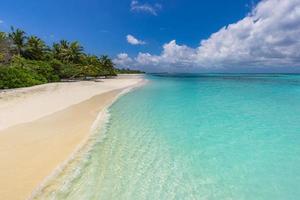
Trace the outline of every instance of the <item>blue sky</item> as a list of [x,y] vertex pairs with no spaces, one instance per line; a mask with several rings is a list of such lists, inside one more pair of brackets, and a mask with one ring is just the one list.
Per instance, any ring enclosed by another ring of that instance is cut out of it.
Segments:
[[[238,0],[233,3],[229,4],[223,0],[211,0],[203,1],[195,0],[141,1],[140,4],[147,3],[150,5],[160,4],[162,8],[157,11],[156,16],[148,12],[136,11],[131,11],[131,0],[91,0],[87,1],[81,0],[42,0],[40,1],[32,0],[1,1],[0,15],[0,19],[5,22],[5,26],[1,24],[1,29],[6,28],[12,25],[22,28],[31,34],[35,34],[42,37],[50,43],[60,39],[78,40],[86,47],[87,51],[97,54],[103,53],[107,53],[113,56],[121,52],[125,51],[132,55],[140,51],[149,51],[153,53],[159,53],[161,50],[161,45],[171,40],[175,39],[185,44],[192,46],[197,46],[201,39],[207,38],[211,33],[216,31],[226,24],[232,23],[245,16],[249,10],[250,0]],[[144,40],[147,41],[147,45],[137,47],[129,45],[125,39],[127,34],[131,34]]]
[[[223,26],[227,29],[224,38],[232,38],[228,25],[237,24],[251,13],[253,23],[255,23],[255,17],[264,18],[263,12],[268,13],[275,6],[279,13],[285,5],[278,5],[283,0],[269,0],[265,1],[241,0],[230,1],[218,0],[149,0],[145,1],[123,0],[66,0],[62,1],[54,0],[17,0],[13,1],[2,1],[0,11],[0,29],[7,31],[11,25],[24,29],[27,33],[37,35],[45,40],[50,44],[61,39],[78,40],[85,48],[87,52],[94,54],[108,54],[113,58],[117,57],[116,63],[121,66],[137,67],[143,65],[142,69],[160,71],[160,64],[165,66],[161,71],[185,71],[209,68],[214,69],[219,67],[224,68],[226,63],[237,68],[241,65],[253,66],[248,57],[238,63],[231,63],[237,59],[233,57],[230,61],[220,59],[219,63],[213,63],[209,60],[205,62],[203,55],[208,55],[209,50],[202,50],[221,42],[208,41],[206,46],[199,43],[204,40],[210,40],[213,33],[219,33]],[[296,22],[300,21],[299,10],[287,10],[299,5],[299,0],[289,0],[290,4],[283,12],[292,11],[296,17]],[[284,63],[278,62],[278,66],[298,66],[299,62],[288,60]],[[174,58],[164,59],[169,55],[174,56],[178,54],[181,59],[173,62]],[[241,30],[238,34],[234,34],[237,38],[234,44],[241,40]],[[259,66],[268,66],[269,60],[263,62],[261,58]],[[200,51],[204,51],[199,58],[197,53],[200,46],[204,46]],[[257,26],[251,25],[250,31],[256,32]],[[272,65],[276,65],[274,59],[276,52],[271,57]],[[132,39],[136,39],[133,43],[126,38],[129,34]],[[217,49],[227,48],[225,42]],[[265,54],[269,54],[274,47],[270,47]],[[188,53],[198,58],[184,56]],[[272,13],[266,17],[266,22],[270,19]],[[251,53],[247,45],[244,50]],[[192,59],[201,61],[189,63]],[[265,41],[267,37],[269,33],[265,33]],[[185,65],[192,66],[189,70]],[[257,4],[266,4],[259,7]],[[292,58],[296,55],[287,55]],[[172,52],[166,55],[166,51]],[[212,57],[218,56],[214,54]]]

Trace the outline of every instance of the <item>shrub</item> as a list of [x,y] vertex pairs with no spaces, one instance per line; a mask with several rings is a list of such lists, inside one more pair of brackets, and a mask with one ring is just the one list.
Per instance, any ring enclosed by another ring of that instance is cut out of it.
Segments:
[[68,79],[70,78],[74,78],[80,76],[81,72],[80,74],[80,68],[76,66],[69,64],[66,64],[62,65],[59,71],[59,74],[60,78]]
[[18,88],[22,87],[26,87],[40,84],[47,83],[47,80],[39,74],[33,73],[28,70],[18,67],[7,67],[1,66],[0,69],[0,89]]
[[18,56],[15,56],[12,61],[12,67],[17,67],[22,68],[27,70],[33,74],[37,74],[40,76],[41,76],[47,80],[47,82],[53,82],[58,81],[60,80],[59,76],[55,73],[55,71],[51,65],[51,63],[44,61],[28,60]]

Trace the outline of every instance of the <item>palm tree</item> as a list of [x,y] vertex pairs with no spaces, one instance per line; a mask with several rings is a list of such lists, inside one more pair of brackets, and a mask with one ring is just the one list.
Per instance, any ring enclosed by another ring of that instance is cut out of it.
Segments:
[[106,75],[111,75],[115,76],[116,75],[113,62],[112,61],[107,55],[101,55],[99,59],[101,64],[103,67]]
[[60,40],[59,44],[62,49],[68,49],[69,47],[69,42],[66,40]]
[[55,58],[61,61],[65,61],[65,59],[64,58],[66,53],[65,53],[69,47],[69,42],[65,40],[61,40],[61,41],[58,42],[60,43],[54,43],[52,47],[53,47],[52,50],[53,54]]
[[83,54],[81,57],[81,59],[80,64],[83,65],[82,71],[84,71],[84,74],[87,76],[95,77],[97,76],[101,76],[103,73],[103,68],[98,57],[94,55],[89,55]]
[[35,60],[42,60],[44,58],[47,47],[44,41],[39,38],[35,36],[30,36],[27,41],[26,46],[25,57]]
[[68,57],[69,61],[73,62],[74,63],[79,63],[80,59],[81,56],[83,51],[83,47],[81,46],[80,45],[77,41],[73,42],[69,45]]
[[27,36],[26,38],[26,33],[22,30],[18,29],[18,27],[15,31],[14,27],[11,27],[11,33],[9,33],[9,38],[13,41],[13,45],[14,44],[18,55],[21,55],[24,51],[25,43]]
[[83,47],[77,42],[78,41],[69,43],[69,42],[65,40],[62,40],[58,43],[54,43],[53,46],[53,52],[55,57],[63,62],[69,63],[73,63],[78,64],[80,61],[80,59],[83,54]]
[[52,47],[52,51],[53,55],[55,58],[60,60],[59,56],[61,51],[60,45],[57,43],[53,43]]
[[6,39],[6,33],[4,32],[0,32],[0,41],[4,41],[2,40]]
[[102,64],[107,67],[112,67],[113,65],[113,64],[110,58],[106,55],[102,55],[102,57],[101,55],[99,59]]
[[7,34],[3,32],[0,32],[0,63],[8,63],[10,59],[11,59],[13,55],[12,52],[13,54],[11,47],[12,47],[12,43],[10,38],[8,38]]

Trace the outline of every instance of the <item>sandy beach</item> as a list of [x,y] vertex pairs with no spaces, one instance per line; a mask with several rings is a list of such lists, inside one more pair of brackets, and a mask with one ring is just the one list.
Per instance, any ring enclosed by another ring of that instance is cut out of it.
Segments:
[[91,128],[99,113],[112,103],[112,102],[123,90],[135,86],[143,80],[142,76],[134,75],[124,75],[114,79],[108,79],[101,82],[94,82],[90,81],[65,83],[54,83],[27,88],[18,89],[6,91],[0,93],[0,199],[20,200],[28,198],[37,186],[59,166],[68,159],[78,146],[88,138]]

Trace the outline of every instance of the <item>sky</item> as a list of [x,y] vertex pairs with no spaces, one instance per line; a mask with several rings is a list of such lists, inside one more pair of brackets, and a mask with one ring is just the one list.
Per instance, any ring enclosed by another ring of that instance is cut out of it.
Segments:
[[114,61],[117,67],[129,67],[135,69],[141,69],[148,72],[300,72],[300,0],[236,0],[232,1],[216,0],[110,0],[22,0],[6,1],[0,0],[0,30],[9,31],[11,25],[25,30],[29,34],[33,34],[42,38],[50,45],[54,42],[63,39],[79,41],[85,48],[86,52],[97,55],[108,54]]

